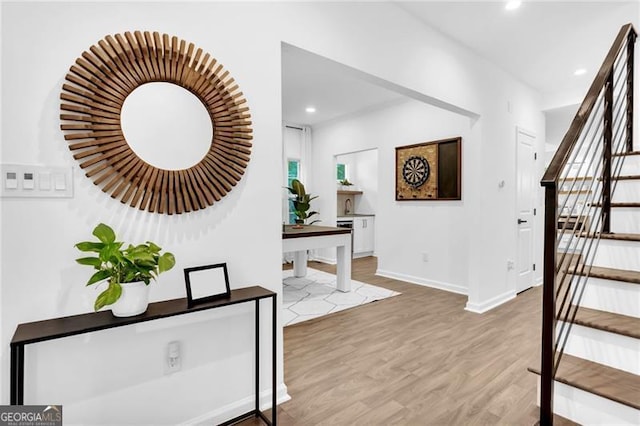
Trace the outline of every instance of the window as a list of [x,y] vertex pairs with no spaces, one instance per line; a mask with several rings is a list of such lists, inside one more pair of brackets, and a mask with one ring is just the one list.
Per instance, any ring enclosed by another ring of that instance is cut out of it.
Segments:
[[336,167],[337,171],[337,180],[340,181],[347,179],[347,168],[345,164],[342,164],[338,163]]
[[[290,159],[287,163],[287,186],[291,188],[292,181],[295,179],[300,179],[300,161],[296,159]],[[293,213],[292,208],[292,204],[293,203],[289,202],[289,223],[294,225],[296,217],[295,213]]]

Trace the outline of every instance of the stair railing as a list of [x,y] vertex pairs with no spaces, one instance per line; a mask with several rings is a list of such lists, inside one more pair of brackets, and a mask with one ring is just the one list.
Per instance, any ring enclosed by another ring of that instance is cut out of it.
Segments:
[[553,382],[591,270],[601,235],[610,232],[611,200],[624,159],[623,154],[633,150],[633,101],[634,49],[637,33],[630,23],[621,28],[573,121],[557,150],[541,181],[545,191],[542,343],[540,389],[540,425],[553,425]]

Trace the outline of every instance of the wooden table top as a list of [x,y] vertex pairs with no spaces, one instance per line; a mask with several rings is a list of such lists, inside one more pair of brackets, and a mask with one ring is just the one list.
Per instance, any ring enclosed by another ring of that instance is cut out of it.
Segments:
[[300,229],[294,229],[293,226],[295,225],[285,225],[284,230],[282,234],[282,238],[285,239],[306,237],[319,236],[332,235],[347,234],[351,233],[351,229],[347,228],[330,227],[326,226],[306,225]]

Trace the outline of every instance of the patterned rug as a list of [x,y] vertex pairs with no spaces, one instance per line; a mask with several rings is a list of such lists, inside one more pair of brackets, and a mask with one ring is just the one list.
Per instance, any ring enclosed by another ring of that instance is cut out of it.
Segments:
[[339,292],[336,287],[336,276],[316,269],[307,268],[307,276],[299,278],[293,277],[293,270],[283,270],[283,321],[285,326],[294,324],[357,306],[394,296],[401,293],[353,280],[351,282],[352,290],[348,293]]

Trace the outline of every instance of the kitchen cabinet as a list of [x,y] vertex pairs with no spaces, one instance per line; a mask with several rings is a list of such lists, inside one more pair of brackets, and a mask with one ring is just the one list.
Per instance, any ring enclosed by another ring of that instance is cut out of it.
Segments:
[[375,247],[375,216],[366,216],[362,217],[353,217],[353,251],[354,257],[365,256],[373,254]]

